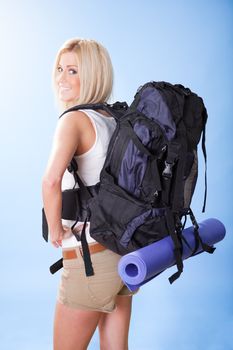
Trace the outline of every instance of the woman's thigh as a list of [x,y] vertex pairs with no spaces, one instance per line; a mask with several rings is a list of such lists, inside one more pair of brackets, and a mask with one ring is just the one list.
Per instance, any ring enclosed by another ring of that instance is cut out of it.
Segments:
[[99,321],[98,325],[100,337],[101,350],[109,350],[107,349],[116,350],[128,350],[128,338],[130,322],[132,305],[132,296],[116,296],[116,309],[110,314],[102,314]]
[[71,308],[58,302],[57,302],[55,311],[54,328],[54,350],[86,350],[89,343],[98,323],[101,316],[101,312],[95,311],[89,311]]

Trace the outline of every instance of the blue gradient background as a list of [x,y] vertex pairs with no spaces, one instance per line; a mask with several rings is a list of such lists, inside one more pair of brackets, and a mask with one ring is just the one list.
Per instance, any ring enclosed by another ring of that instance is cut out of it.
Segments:
[[[60,252],[41,240],[41,179],[47,160],[58,115],[55,106],[50,79],[53,60],[60,45],[68,38],[77,36],[99,40],[109,49],[115,70],[115,84],[113,100],[124,100],[131,101],[138,86],[149,80],[166,80],[174,83],[179,82],[190,87],[204,98],[209,116],[207,131],[208,169],[208,198],[206,214],[201,214],[204,186],[203,156],[199,152],[200,174],[196,192],[193,201],[193,208],[199,221],[209,217],[219,218],[226,226],[227,236],[218,246],[213,256],[203,254],[186,261],[183,276],[172,287],[167,279],[175,269],[171,269],[143,287],[134,298],[133,314],[128,348],[135,350],[203,350],[233,350],[232,253],[232,174],[233,170],[232,143],[232,107],[233,17],[233,5],[232,1],[154,1],[71,1],[1,1],[0,13],[1,77],[0,91],[1,207],[1,225],[0,350],[52,350],[52,333],[53,313],[59,275],[51,276],[47,267],[60,257]],[[93,350],[99,347],[96,333],[88,349]]]

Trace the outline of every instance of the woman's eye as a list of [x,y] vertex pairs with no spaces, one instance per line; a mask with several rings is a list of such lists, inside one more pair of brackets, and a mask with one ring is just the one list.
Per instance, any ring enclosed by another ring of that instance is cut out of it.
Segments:
[[60,67],[57,67],[57,70],[59,73],[62,72],[62,67],[58,66]]
[[72,74],[77,74],[77,71],[74,69],[69,69],[69,74],[74,75]]

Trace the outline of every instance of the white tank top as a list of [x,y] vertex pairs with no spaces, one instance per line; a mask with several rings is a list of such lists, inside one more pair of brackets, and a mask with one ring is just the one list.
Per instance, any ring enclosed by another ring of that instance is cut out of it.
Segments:
[[[103,166],[105,160],[109,142],[112,135],[115,129],[116,123],[113,117],[108,117],[96,111],[87,109],[88,110],[79,110],[87,115],[90,119],[95,130],[95,134],[96,136],[94,145],[86,152],[79,156],[75,156],[78,166],[78,174],[85,185],[90,186],[94,185],[99,182],[100,178],[100,173]],[[73,188],[75,183],[73,175],[67,170],[66,170],[63,176],[62,183],[62,191]],[[68,238],[62,240],[62,247],[65,248],[74,247],[82,244],[78,242],[74,235],[73,235]],[[96,242],[89,234],[90,223],[87,223],[86,233],[87,243]],[[74,221],[62,219],[62,224],[71,227],[74,223]],[[83,222],[78,222],[75,227],[81,230]],[[78,187],[77,183],[75,187]]]

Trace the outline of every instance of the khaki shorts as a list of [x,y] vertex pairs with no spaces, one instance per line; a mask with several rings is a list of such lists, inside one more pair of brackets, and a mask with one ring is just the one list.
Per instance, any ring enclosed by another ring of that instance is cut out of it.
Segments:
[[107,249],[104,250],[91,255],[91,259],[95,275],[87,277],[85,273],[84,262],[81,254],[79,248],[76,248],[77,258],[71,259],[63,259],[63,269],[58,294],[58,301],[70,307],[74,308],[111,313],[116,308],[115,299],[117,295],[128,296],[136,294],[138,290],[132,292],[125,286],[118,273],[117,269],[119,260],[121,256]]

